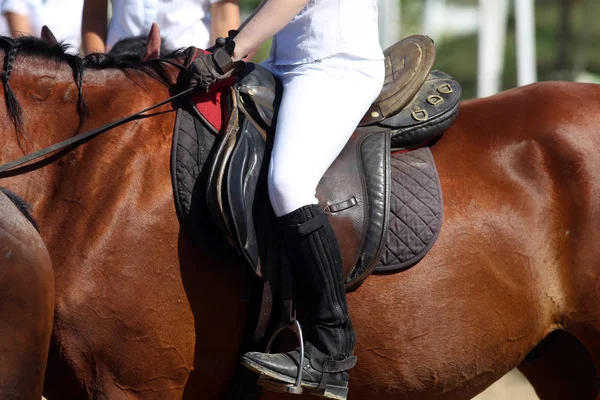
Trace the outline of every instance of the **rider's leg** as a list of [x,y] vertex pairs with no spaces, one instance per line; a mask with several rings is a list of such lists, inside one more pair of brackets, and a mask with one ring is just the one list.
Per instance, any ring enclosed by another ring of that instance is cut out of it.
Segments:
[[[335,56],[316,63],[282,67],[284,71],[278,74],[284,86],[269,174],[269,196],[283,232],[285,245],[301,283],[302,296],[310,327],[305,354],[307,367],[303,374],[303,384],[314,387],[321,383],[321,389],[347,386],[348,375],[345,371],[354,365],[353,353],[355,338],[346,304],[342,261],[339,245],[326,215],[317,204],[315,191],[320,179],[344,147],[361,118],[379,93],[383,84],[384,66],[382,61],[348,59],[343,56]],[[298,351],[285,354],[248,353],[243,357],[243,363],[258,372],[273,378],[292,383],[297,374]]]
[[269,172],[269,196],[276,215],[280,217],[305,205],[318,203],[315,194],[317,185],[327,170],[345,146],[364,114],[381,91],[385,72],[384,62],[351,58],[351,56],[337,55],[314,63],[288,66],[270,66],[282,82],[284,90],[277,118],[277,127]]

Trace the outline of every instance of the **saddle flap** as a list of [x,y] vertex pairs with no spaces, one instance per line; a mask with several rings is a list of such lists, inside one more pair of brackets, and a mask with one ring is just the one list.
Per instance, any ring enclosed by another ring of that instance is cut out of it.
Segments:
[[238,139],[232,154],[227,170],[226,185],[224,189],[234,232],[234,238],[239,249],[257,275],[262,276],[261,255],[266,251],[261,252],[260,248],[266,245],[264,238],[269,237],[268,233],[261,234],[261,230],[273,228],[267,189],[267,175],[270,153],[267,147],[266,134],[250,117],[244,107],[240,105],[239,123],[240,125]]
[[223,234],[232,245],[237,248],[234,241],[234,227],[232,226],[230,216],[227,211],[227,207],[223,193],[223,186],[225,179],[225,172],[235,145],[236,145],[239,131],[239,114],[237,106],[237,93],[233,90],[232,99],[233,107],[226,127],[221,136],[209,168],[206,193],[206,204],[215,222]]
[[416,35],[405,38],[384,51],[386,71],[384,85],[380,94],[361,121],[360,126],[371,125],[397,113],[405,107],[417,93],[427,78],[435,60],[436,49],[434,43],[429,37],[422,35]]
[[317,189],[317,197],[322,208],[329,213],[332,227],[338,238],[343,259],[347,290],[351,290],[357,287],[374,269],[383,250],[388,224],[390,173],[390,149],[389,131],[362,130],[357,130],[321,180]]
[[273,75],[270,71],[260,65],[248,63],[246,68],[240,76],[234,87],[240,93],[242,101],[247,112],[252,115],[255,121],[259,122],[266,128],[272,126],[274,121],[283,90],[280,83]]

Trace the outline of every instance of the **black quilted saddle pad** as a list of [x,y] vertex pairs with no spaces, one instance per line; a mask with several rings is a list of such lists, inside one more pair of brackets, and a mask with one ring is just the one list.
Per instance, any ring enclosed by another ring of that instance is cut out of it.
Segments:
[[391,157],[391,187],[389,225],[385,248],[374,272],[388,273],[402,270],[412,266],[422,259],[433,246],[439,234],[442,225],[443,215],[443,204],[441,188],[437,171],[430,149],[427,147],[404,153],[393,153]]

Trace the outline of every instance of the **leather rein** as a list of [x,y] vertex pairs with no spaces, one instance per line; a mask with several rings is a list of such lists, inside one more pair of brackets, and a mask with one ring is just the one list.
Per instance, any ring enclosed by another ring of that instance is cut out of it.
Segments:
[[[10,172],[14,172],[18,167],[22,167],[26,164],[31,165],[35,163],[27,164],[32,161],[37,160],[47,155],[84,142],[89,139],[133,120],[145,113],[193,92],[196,89],[192,87],[182,91],[162,101],[140,111],[115,121],[111,122],[99,127],[80,134],[31,153],[4,164],[0,165],[0,179],[9,176],[17,175],[23,173],[29,172],[29,170],[25,170],[19,173],[9,174]],[[187,67],[165,59],[158,59],[157,61],[163,62],[174,66],[183,71]]]

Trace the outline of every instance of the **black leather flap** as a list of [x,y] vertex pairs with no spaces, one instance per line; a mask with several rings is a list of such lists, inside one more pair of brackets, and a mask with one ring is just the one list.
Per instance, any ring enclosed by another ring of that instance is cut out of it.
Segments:
[[417,95],[404,110],[393,116],[389,117],[377,125],[393,128],[402,128],[416,126],[435,118],[450,111],[460,101],[461,91],[460,85],[449,75],[440,71],[433,71],[430,75]]
[[425,143],[438,137],[447,129],[458,115],[459,105],[461,94],[461,87],[451,76],[439,71],[433,71],[418,94],[404,110],[397,114],[382,121],[378,125],[392,129],[392,147],[397,148]]
[[257,64],[248,63],[246,68],[234,86],[239,92],[246,109],[258,121],[269,127],[272,125],[275,115],[275,111],[278,107],[283,89],[280,83],[270,71],[263,67]]

